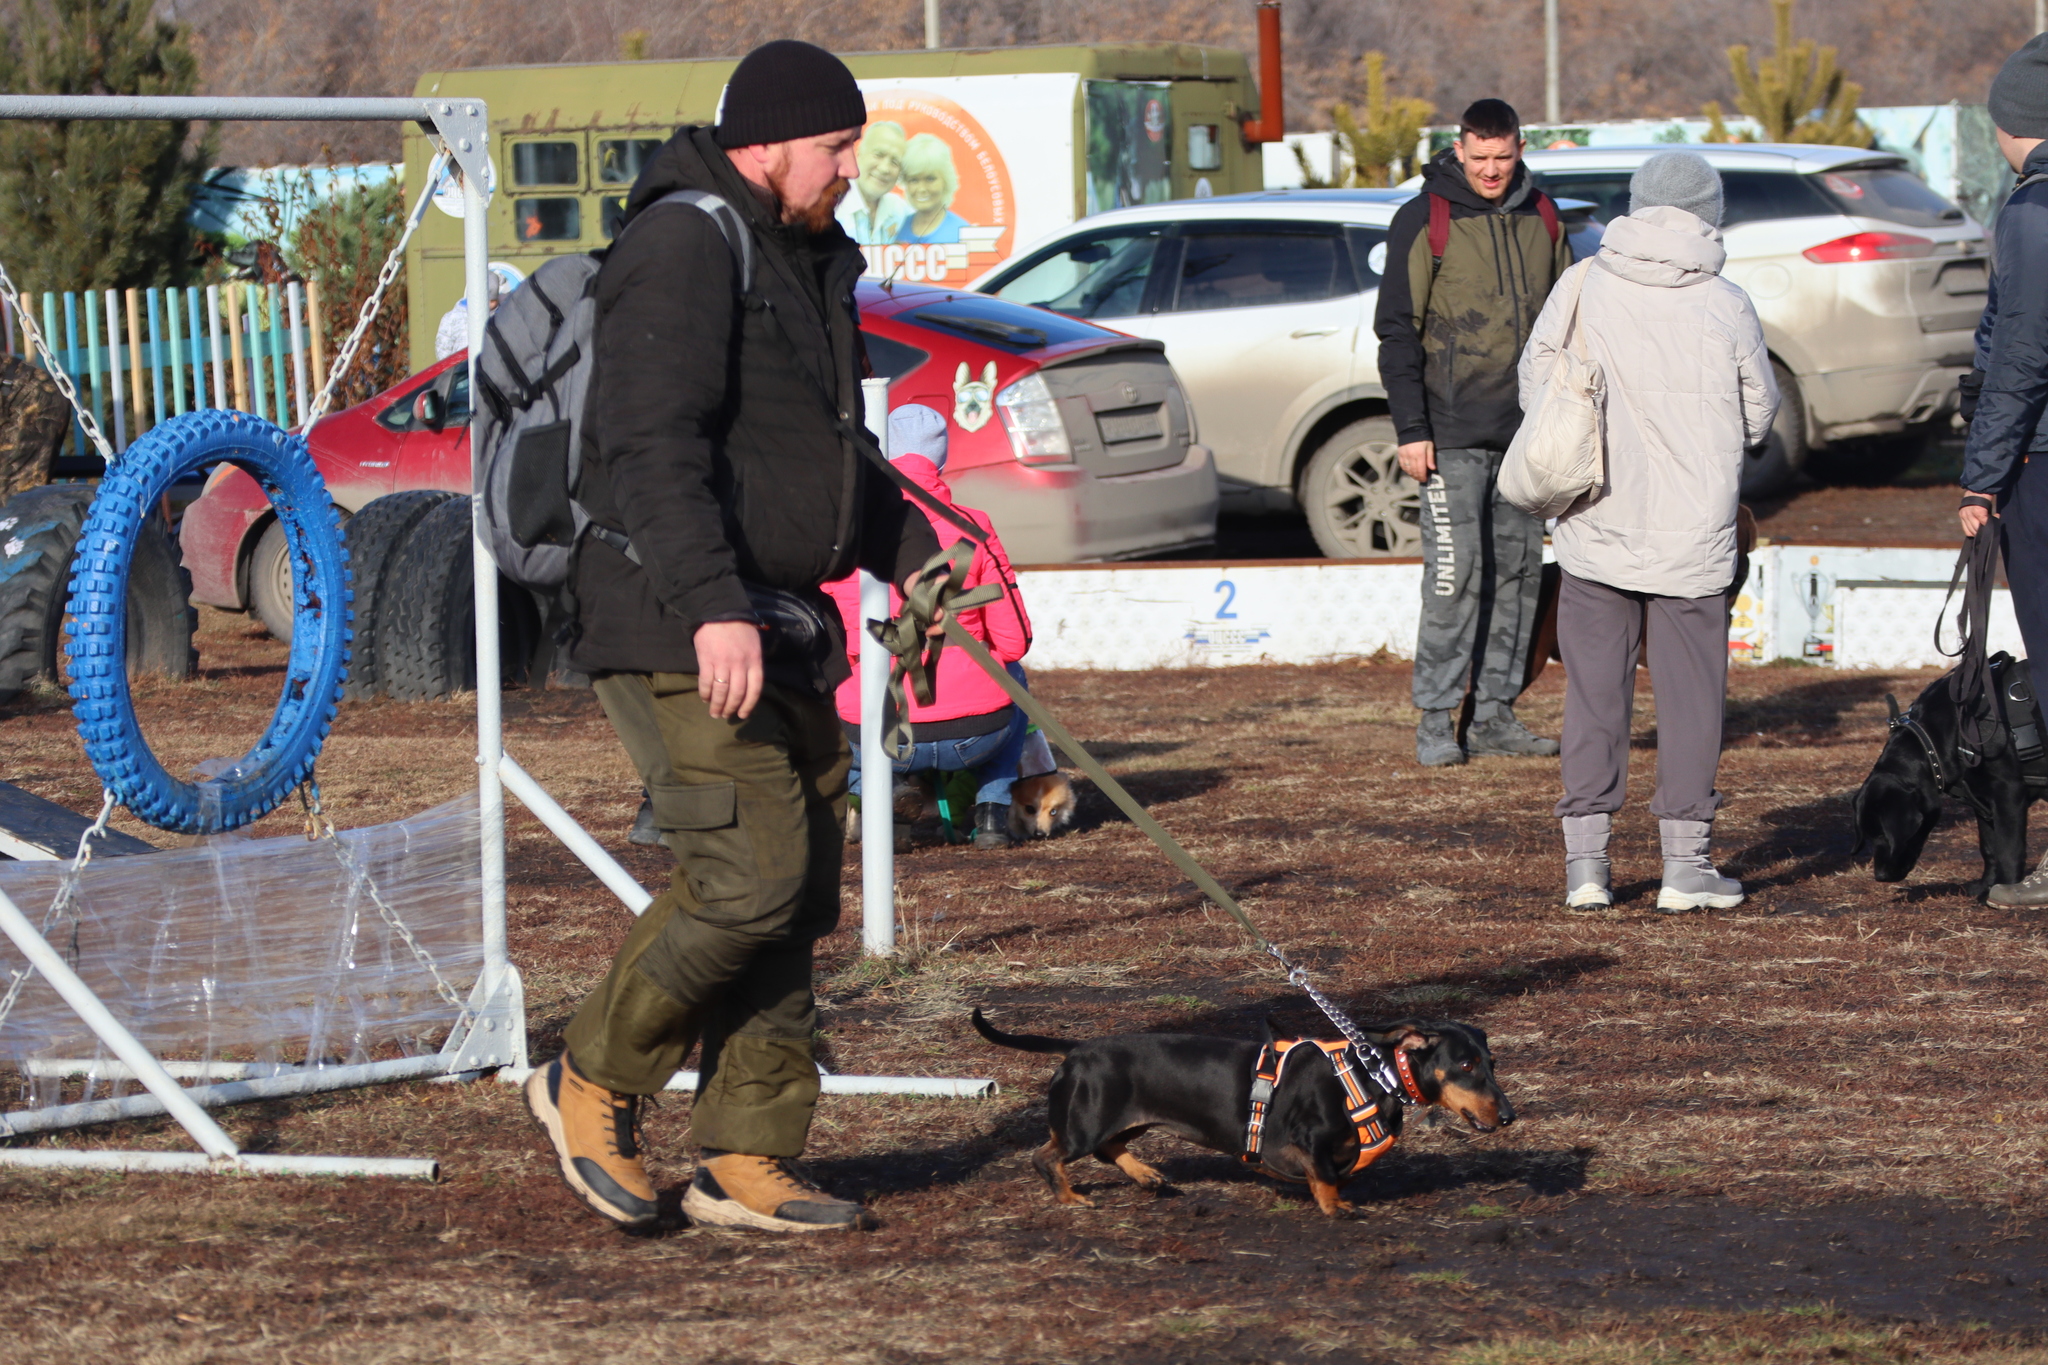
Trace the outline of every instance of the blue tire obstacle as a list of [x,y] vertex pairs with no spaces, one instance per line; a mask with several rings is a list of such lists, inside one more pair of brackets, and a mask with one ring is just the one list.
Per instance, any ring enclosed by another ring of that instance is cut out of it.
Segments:
[[[135,442],[105,475],[77,545],[70,586],[69,692],[87,755],[104,785],[139,818],[160,829],[185,834],[214,834],[252,823],[278,806],[309,776],[334,719],[350,656],[351,578],[338,515],[303,438],[243,412],[208,410],[171,418]],[[217,460],[237,465],[259,481],[284,528],[294,572],[295,619],[286,678],[273,719],[254,747],[227,770],[197,784],[174,779],[151,752],[139,729],[128,688],[124,621],[128,575],[137,535],[147,514],[179,478]]]

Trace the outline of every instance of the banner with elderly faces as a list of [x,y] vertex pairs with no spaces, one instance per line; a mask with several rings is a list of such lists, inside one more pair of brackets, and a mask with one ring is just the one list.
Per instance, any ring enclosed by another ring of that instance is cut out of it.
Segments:
[[870,116],[856,154],[860,173],[838,208],[838,220],[867,256],[869,276],[912,282],[963,285],[1004,260],[1022,243],[1072,222],[1074,200],[1072,122],[1077,76],[1056,74],[1013,77],[965,77],[861,82]]

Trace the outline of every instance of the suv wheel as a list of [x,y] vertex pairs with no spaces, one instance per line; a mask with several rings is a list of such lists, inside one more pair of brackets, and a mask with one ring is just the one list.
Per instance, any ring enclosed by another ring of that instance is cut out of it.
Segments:
[[1317,450],[1302,474],[1298,496],[1320,551],[1332,559],[1411,557],[1421,554],[1421,498],[1419,485],[1400,470],[1396,453],[1398,442],[1391,418],[1377,417],[1357,421],[1339,430]]
[[248,578],[251,609],[268,632],[277,640],[287,645],[291,643],[295,610],[293,580],[286,536],[280,521],[273,519],[259,538],[249,561]]
[[1774,360],[1771,365],[1781,401],[1771,431],[1762,447],[1745,453],[1740,481],[1740,496],[1744,499],[1759,499],[1785,491],[1806,465],[1808,450],[1805,437],[1805,413],[1796,377],[1785,367]]

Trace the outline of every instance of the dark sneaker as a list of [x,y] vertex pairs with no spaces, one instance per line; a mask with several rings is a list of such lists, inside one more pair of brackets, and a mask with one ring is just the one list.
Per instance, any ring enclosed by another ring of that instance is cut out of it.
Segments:
[[566,1054],[535,1070],[524,1085],[530,1113],[557,1153],[560,1175],[573,1193],[598,1214],[628,1228],[651,1227],[657,1220],[656,1196],[640,1155],[640,1136],[637,1123],[638,1097],[611,1092],[576,1073]]
[[1510,713],[1483,721],[1475,720],[1467,729],[1466,744],[1468,752],[1475,756],[1527,756],[1550,757],[1559,755],[1561,746],[1557,741],[1534,734]]
[[661,832],[656,824],[651,799],[644,797],[628,836],[629,842],[639,846],[660,846],[662,842]]
[[979,850],[1009,849],[1013,842],[1009,830],[1011,807],[1008,803],[983,802],[974,807],[973,846]]
[[872,1222],[862,1205],[835,1197],[819,1188],[792,1160],[732,1153],[704,1156],[683,1199],[683,1209],[695,1223],[791,1232],[867,1228]]
[[1466,752],[1457,739],[1455,712],[1445,711],[1426,711],[1416,733],[1417,762],[1424,767],[1456,766],[1466,762]]

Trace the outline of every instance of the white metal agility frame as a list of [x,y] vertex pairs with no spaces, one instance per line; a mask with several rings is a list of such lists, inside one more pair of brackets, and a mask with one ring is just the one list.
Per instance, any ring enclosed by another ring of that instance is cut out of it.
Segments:
[[[168,1113],[199,1143],[199,1153],[0,1148],[0,1166],[80,1170],[226,1172],[435,1178],[438,1164],[430,1159],[285,1156],[242,1152],[205,1108],[414,1079],[474,1079],[489,1070],[514,1083],[529,1073],[522,980],[506,946],[505,793],[507,788],[637,916],[653,897],[503,749],[498,571],[484,538],[479,500],[474,500],[473,545],[482,969],[468,1001],[468,1026],[457,1026],[440,1053],[339,1067],[166,1066],[123,1026],[8,896],[0,891],[0,928],[117,1058],[116,1065],[51,1060],[32,1067],[37,1075],[90,1074],[136,1080],[144,1094],[0,1115],[0,1138]],[[472,379],[488,322],[488,112],[482,99],[0,95],[0,120],[93,120],[411,122],[433,129],[462,173],[464,273]],[[864,825],[864,951],[892,952],[895,920],[889,764],[880,760],[883,800],[864,803],[881,821]],[[993,1095],[989,1079],[822,1076],[825,1094]],[[886,680],[888,656],[863,638],[863,756],[880,753],[880,683]],[[482,415],[472,410],[473,487]],[[693,1088],[695,1074],[681,1071],[669,1088]],[[171,1069],[209,1083],[186,1088]],[[873,590],[863,586],[863,614],[872,610]],[[880,615],[887,615],[887,585],[880,587]]]

